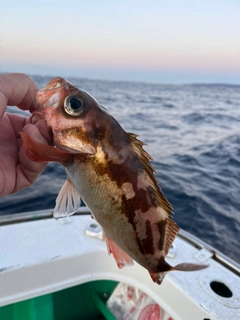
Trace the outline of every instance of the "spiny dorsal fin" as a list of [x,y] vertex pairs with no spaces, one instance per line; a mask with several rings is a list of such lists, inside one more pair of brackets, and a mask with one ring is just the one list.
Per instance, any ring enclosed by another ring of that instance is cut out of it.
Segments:
[[132,133],[128,133],[128,138],[131,145],[135,153],[143,166],[143,168],[146,173],[150,179],[151,183],[152,191],[156,199],[160,206],[164,209],[167,214],[168,218],[170,218],[171,220],[172,214],[172,208],[170,204],[166,198],[164,196],[160,188],[155,176],[155,170],[150,163],[149,160],[153,160],[151,156],[143,149],[143,145],[145,145],[143,142],[137,139],[137,135]]

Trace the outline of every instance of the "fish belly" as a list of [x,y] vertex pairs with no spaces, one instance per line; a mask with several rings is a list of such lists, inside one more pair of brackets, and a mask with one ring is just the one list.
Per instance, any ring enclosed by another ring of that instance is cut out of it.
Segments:
[[[136,261],[146,268],[149,268],[145,255],[140,252],[139,247],[139,241],[136,233],[136,229],[133,224],[129,222],[129,212],[126,216],[126,209],[128,205],[125,200],[122,188],[118,186],[118,183],[112,179],[107,173],[101,175],[96,171],[91,168],[84,163],[76,161],[75,163],[66,169],[69,178],[75,186],[83,200],[90,210],[94,218],[102,227],[106,235],[112,240],[123,250]],[[131,211],[131,207],[127,209]]]

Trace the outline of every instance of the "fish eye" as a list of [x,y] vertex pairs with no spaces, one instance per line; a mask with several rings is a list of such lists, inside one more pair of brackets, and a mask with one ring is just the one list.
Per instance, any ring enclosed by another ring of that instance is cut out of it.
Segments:
[[66,98],[64,102],[64,108],[67,113],[71,115],[76,116],[80,115],[84,110],[84,101],[81,97],[72,95]]

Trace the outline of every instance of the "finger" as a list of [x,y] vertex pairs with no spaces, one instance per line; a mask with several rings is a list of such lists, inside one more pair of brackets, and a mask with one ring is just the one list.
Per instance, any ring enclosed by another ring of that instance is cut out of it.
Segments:
[[[14,188],[13,192],[16,192],[31,185],[45,168],[46,167],[46,163],[39,162],[35,162],[29,159],[29,158],[26,153],[24,148],[22,144],[19,153],[19,163],[17,166],[16,170],[17,176],[15,190]],[[30,136],[34,141],[39,142],[43,144],[48,144],[48,143],[47,139],[43,136],[42,135],[39,130],[35,125],[29,124],[24,127],[22,131]]]
[[18,73],[12,73],[0,75],[0,117],[2,117],[7,105],[12,106],[17,106],[23,110],[30,110],[32,106],[36,103],[35,100],[36,93],[38,89],[36,85],[32,79],[26,75]]
[[53,139],[52,130],[51,128],[47,126],[47,124],[45,120],[42,119],[40,120],[36,123],[36,127],[37,127],[41,135],[47,140],[50,145],[53,145]]
[[32,124],[28,124],[24,126],[22,132],[26,133],[27,134],[35,141],[39,143],[46,144],[48,144],[49,135],[48,132],[48,128],[46,123],[45,120],[39,120],[39,122],[38,123],[34,125]]
[[11,123],[12,128],[15,133],[16,137],[19,138],[20,138],[19,132],[21,132],[26,123],[26,117],[25,117],[15,114],[6,113],[5,115],[7,116]]
[[[27,124],[31,124],[35,125],[38,129],[40,133],[48,142],[48,144],[53,145],[53,139],[52,130],[49,126],[48,128],[47,122],[43,119],[36,119],[35,117],[31,116],[27,118],[26,117],[25,125]],[[19,131],[21,131],[20,129]]]

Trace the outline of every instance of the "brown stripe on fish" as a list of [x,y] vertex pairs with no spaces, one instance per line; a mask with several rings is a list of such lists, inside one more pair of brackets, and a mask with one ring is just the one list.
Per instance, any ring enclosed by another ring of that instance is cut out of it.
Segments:
[[148,192],[148,191],[141,189],[136,190],[134,187],[135,195],[133,198],[129,199],[128,200],[131,207],[134,208],[134,211],[140,211],[143,213],[147,212],[152,207],[152,203],[151,198]]
[[[149,177],[148,172],[145,172],[145,168],[136,154],[133,150],[130,149],[129,152],[122,163],[113,160],[109,160],[109,164],[118,185],[122,188],[127,200],[129,200],[129,204],[134,208],[134,211],[139,210],[142,212],[147,212],[152,206],[156,207],[160,204],[159,199],[165,208],[168,203],[168,211],[170,206],[157,185],[156,179],[153,182],[152,177]],[[166,215],[171,213],[167,212]]]
[[135,231],[136,239],[137,244],[140,251],[144,256],[144,249],[140,240],[137,234],[135,221],[134,220],[135,213],[132,209],[132,208],[129,204],[127,199],[126,199],[125,195],[122,195],[122,199],[121,212],[123,214],[127,217],[128,221],[132,226],[133,230]]
[[129,222],[132,226],[134,230],[136,230],[136,226],[134,220],[135,213],[132,208],[129,204],[125,196],[126,195],[122,195],[122,202],[121,213],[126,215],[125,216],[127,217]]
[[144,252],[145,254],[149,254],[153,255],[155,251],[154,248],[153,238],[153,234],[151,226],[151,223],[148,219],[145,223],[146,229],[146,238],[141,240],[142,246],[143,244]]
[[159,222],[158,221],[157,226],[159,231],[160,237],[158,246],[160,251],[162,251],[164,248],[165,233],[166,221],[163,220]]
[[179,230],[179,227],[171,220],[169,220],[168,218],[165,220],[163,220],[157,223],[160,235],[159,245],[159,249],[164,251],[164,256],[166,256],[172,244],[172,243],[176,236]]
[[[124,161],[118,162],[119,158],[119,155],[116,155],[118,159],[110,159],[109,157],[109,166],[110,166],[119,185],[120,186],[121,186],[125,183],[131,183],[135,186],[137,183],[137,178],[139,173],[142,169],[141,165],[135,155],[129,151],[128,155],[121,155],[124,159]],[[113,155],[110,156],[113,157]]]
[[[152,182],[148,180],[146,175],[139,164],[139,160],[132,156],[127,163],[120,164],[116,164],[111,161],[111,168],[114,176],[116,176],[116,181],[123,192],[122,199],[122,207],[121,212],[125,215],[135,231],[139,249],[142,254],[154,254],[154,247],[151,221],[150,223],[152,212],[156,213],[156,209],[159,205],[153,187],[148,183]],[[143,226],[139,225],[139,215],[141,215],[143,219],[140,220],[145,221]],[[160,212],[158,214],[158,220],[165,218],[166,214],[159,214]],[[127,166],[130,166],[132,170],[125,171]],[[146,213],[149,216],[150,220],[144,218]],[[136,229],[136,224],[138,227],[138,232]],[[158,250],[157,245],[155,245],[157,250]],[[165,213],[164,209],[161,210]]]
[[141,166],[137,158],[133,156],[126,159],[126,161],[121,164],[117,164],[112,161],[109,161],[109,164],[116,182],[123,191],[124,196],[128,202],[128,206],[132,208],[133,216],[135,216],[135,211],[140,210],[142,212],[147,212],[150,208],[152,206],[153,202],[149,193],[146,187],[146,191],[142,188],[138,188],[138,178],[140,170],[142,170]]
[[157,206],[156,198],[154,192],[152,192],[151,185],[147,186],[148,182],[147,180],[139,186],[139,177],[144,174],[140,163],[136,156],[132,155],[127,158],[122,164],[117,164],[112,161],[109,161],[110,167],[116,179],[115,179],[119,186],[123,191],[123,193],[128,201],[133,210],[133,215],[137,211],[146,212],[153,206]]

